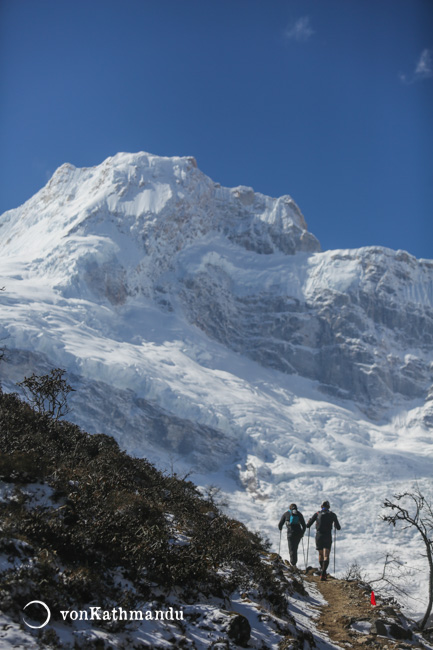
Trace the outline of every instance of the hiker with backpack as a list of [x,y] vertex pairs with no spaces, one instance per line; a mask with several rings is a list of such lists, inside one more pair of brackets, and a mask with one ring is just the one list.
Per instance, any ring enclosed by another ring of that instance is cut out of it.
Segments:
[[291,565],[296,566],[298,557],[297,554],[299,544],[305,532],[306,528],[305,520],[301,512],[297,508],[296,504],[292,503],[289,507],[289,510],[283,514],[278,525],[280,532],[286,522],[287,530],[287,538]]
[[335,513],[330,511],[330,506],[329,501],[324,501],[321,506],[321,510],[315,513],[307,522],[306,527],[310,529],[313,523],[316,522],[316,548],[319,553],[319,562],[321,570],[321,580],[327,580],[327,570],[329,563],[330,552],[332,544],[332,530],[333,526],[338,530],[342,530]]

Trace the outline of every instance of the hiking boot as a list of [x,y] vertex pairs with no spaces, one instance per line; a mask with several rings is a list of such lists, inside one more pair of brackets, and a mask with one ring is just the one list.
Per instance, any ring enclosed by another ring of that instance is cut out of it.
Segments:
[[327,575],[325,571],[324,570],[321,574],[320,580],[322,581],[326,581],[327,579]]

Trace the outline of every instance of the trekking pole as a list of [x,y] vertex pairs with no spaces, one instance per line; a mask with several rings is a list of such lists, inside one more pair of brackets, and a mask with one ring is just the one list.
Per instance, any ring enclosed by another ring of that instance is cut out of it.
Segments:
[[281,540],[281,536],[282,530],[280,529],[279,545],[278,555],[280,555]]
[[310,536],[310,528],[309,528],[307,544],[307,552],[306,569],[308,565],[309,546]]
[[334,578],[335,576],[335,567],[336,549],[336,529],[334,526]]
[[302,536],[303,555],[304,559],[305,568],[307,567],[306,563],[305,550],[303,538]]

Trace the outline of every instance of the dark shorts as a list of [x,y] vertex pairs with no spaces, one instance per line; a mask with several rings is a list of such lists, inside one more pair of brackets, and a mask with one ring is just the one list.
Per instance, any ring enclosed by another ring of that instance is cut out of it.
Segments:
[[330,551],[332,544],[332,534],[323,534],[317,533],[315,538],[316,544],[316,550],[320,551],[324,549],[329,549]]

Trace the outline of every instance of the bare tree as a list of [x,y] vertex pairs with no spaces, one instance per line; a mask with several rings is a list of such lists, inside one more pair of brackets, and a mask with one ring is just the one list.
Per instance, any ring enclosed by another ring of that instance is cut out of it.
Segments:
[[367,579],[370,586],[376,585],[380,588],[382,593],[386,593],[390,597],[394,599],[395,595],[406,602],[410,599],[419,603],[424,602],[415,593],[415,588],[413,582],[413,577],[415,572],[423,572],[423,570],[413,566],[409,566],[406,562],[402,561],[397,553],[392,552],[388,552],[379,560],[378,558],[377,565],[383,558],[383,565],[381,573],[379,577]]
[[227,508],[229,504],[225,497],[223,496],[221,488],[213,484],[206,486],[204,490],[204,494],[211,504],[219,508]]
[[433,604],[433,505],[424,497],[420,489],[417,485],[414,491],[401,493],[393,496],[393,501],[386,499],[382,507],[391,510],[390,514],[382,515],[382,520],[396,527],[397,522],[403,522],[404,529],[414,527],[420,534],[424,544],[429,567],[429,582],[428,605],[424,616],[420,624],[421,629],[424,628],[431,613]]
[[48,375],[39,376],[33,373],[31,377],[26,378],[17,385],[23,388],[30,403],[36,410],[42,413],[46,413],[57,420],[69,412],[67,401],[69,393],[74,390],[63,377],[66,371],[60,368],[52,369]]

